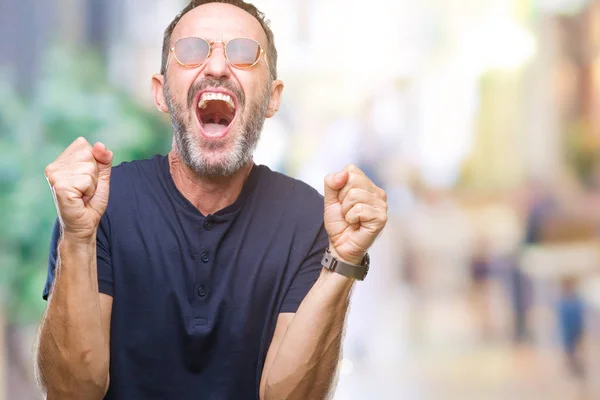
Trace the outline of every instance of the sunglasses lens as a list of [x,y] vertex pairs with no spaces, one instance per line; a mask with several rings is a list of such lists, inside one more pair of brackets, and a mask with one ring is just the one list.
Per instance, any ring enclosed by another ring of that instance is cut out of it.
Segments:
[[208,56],[210,46],[204,39],[193,37],[187,37],[179,40],[175,43],[174,50],[176,56],[179,62],[187,66],[196,66],[202,64]]
[[252,39],[244,38],[236,38],[228,42],[226,48],[226,54],[230,63],[236,67],[241,68],[248,68],[257,63],[261,53],[261,49],[259,44]]

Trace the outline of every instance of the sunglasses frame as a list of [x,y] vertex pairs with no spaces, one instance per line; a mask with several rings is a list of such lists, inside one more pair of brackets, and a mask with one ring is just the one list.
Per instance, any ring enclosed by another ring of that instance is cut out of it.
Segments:
[[[203,38],[195,36],[189,36],[187,37],[179,38],[170,49],[169,56],[172,52],[176,61],[182,66],[188,68],[196,68],[202,65],[209,59],[212,54],[213,46],[216,43],[221,43],[223,46],[224,54],[225,58],[229,64],[235,68],[240,69],[247,69],[251,68],[255,66],[259,63],[261,56],[265,55],[264,56],[266,62],[267,60],[267,55],[260,44],[255,40],[250,38],[244,37],[236,37],[231,39],[227,41],[209,41]],[[254,63],[246,67],[238,66],[231,62],[227,54],[227,47],[228,43],[237,39],[243,39],[250,40],[256,43],[261,52]],[[177,56],[175,49],[176,44],[181,40],[190,38],[200,39],[208,44],[208,54],[202,62],[198,64],[186,64],[181,62]],[[266,64],[268,69],[268,62]]]

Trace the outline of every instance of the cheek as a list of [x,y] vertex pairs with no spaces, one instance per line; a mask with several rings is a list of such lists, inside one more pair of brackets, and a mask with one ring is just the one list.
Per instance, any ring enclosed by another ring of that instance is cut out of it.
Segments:
[[250,104],[260,97],[261,94],[266,83],[259,71],[254,70],[258,67],[254,67],[247,70],[238,70],[234,73],[237,85],[241,88],[245,96],[246,100],[246,106]]
[[195,75],[190,71],[179,72],[179,71],[168,76],[168,82],[170,90],[171,98],[181,107],[187,108],[188,104],[188,95],[190,88],[193,83],[195,79]]

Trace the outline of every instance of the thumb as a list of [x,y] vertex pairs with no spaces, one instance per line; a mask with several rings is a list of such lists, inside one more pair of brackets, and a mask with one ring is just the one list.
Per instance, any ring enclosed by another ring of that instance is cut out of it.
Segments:
[[108,203],[111,169],[113,158],[113,153],[106,148],[103,143],[96,143],[94,146],[92,151],[98,167],[98,182],[94,196],[89,200],[89,205],[101,215],[103,214]]
[[99,142],[94,145],[92,152],[98,164],[99,171],[101,171],[111,167],[112,162],[113,158],[113,152],[107,149],[103,143]]
[[334,203],[339,202],[338,197],[339,192],[348,180],[348,171],[344,170],[340,172],[328,174],[325,178],[324,183],[324,201],[326,207]]
[[97,163],[99,174],[99,179],[109,180],[112,162],[113,160],[113,155],[112,151],[108,150],[103,143],[99,142],[94,145],[93,150],[93,155]]

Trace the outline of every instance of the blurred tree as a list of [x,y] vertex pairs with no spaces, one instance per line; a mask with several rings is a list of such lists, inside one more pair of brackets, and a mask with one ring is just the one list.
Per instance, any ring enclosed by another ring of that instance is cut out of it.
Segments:
[[41,80],[37,83],[32,99],[20,98],[7,82],[0,79],[0,218],[0,295],[9,325],[20,325],[38,321],[45,307],[41,294],[45,282],[50,233],[56,216],[56,212],[43,172],[46,165],[51,162],[78,136],[84,136],[90,142],[101,140],[115,153],[114,166],[124,160],[143,158],[169,150],[171,140],[171,128],[167,119],[136,104],[127,94],[112,86],[107,82],[103,64],[96,53],[78,53],[63,49],[53,49],[47,55]]

